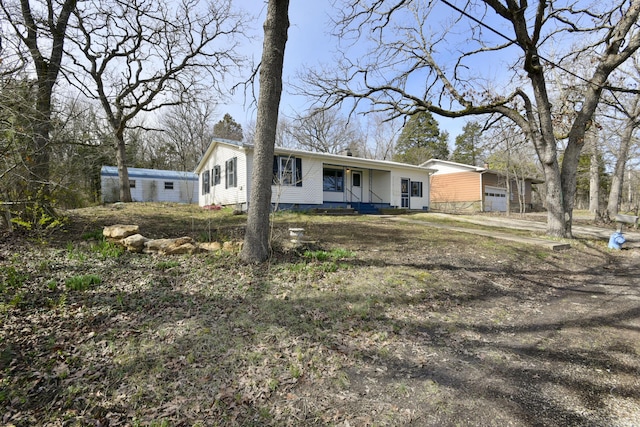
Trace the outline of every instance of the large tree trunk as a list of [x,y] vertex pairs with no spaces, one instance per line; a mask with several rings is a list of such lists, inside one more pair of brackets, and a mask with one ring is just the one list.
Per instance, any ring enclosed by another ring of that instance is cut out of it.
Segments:
[[289,24],[288,13],[289,0],[269,0],[267,8],[267,14],[264,26],[264,34],[263,50],[260,74],[260,85],[257,116],[252,180],[248,217],[243,249],[241,255],[242,259],[247,262],[262,262],[268,259],[270,253],[269,234],[270,230],[269,219],[271,204],[271,187],[273,171],[273,159],[279,107],[282,90],[282,74],[285,49]]
[[566,233],[565,214],[562,195],[562,188],[559,168],[557,162],[554,164],[543,164],[543,169],[545,176],[545,181],[547,194],[546,198],[547,216],[547,235],[558,237],[565,237]]
[[50,200],[49,201],[50,190],[49,186],[50,170],[49,164],[50,154],[51,112],[51,99],[52,95],[49,83],[38,82],[38,94],[37,109],[34,128],[34,134],[32,138],[32,145],[28,151],[31,155],[28,159],[29,173],[29,189],[32,197],[36,197],[39,202],[48,207]]
[[[563,183],[557,156],[557,149],[550,104],[543,71],[536,54],[528,52],[525,68],[530,79],[537,105],[537,110],[535,114],[529,106],[528,111],[529,133],[541,163],[545,177],[547,214],[547,234],[556,237],[571,237],[567,233],[567,222],[565,206],[563,195]],[[538,123],[537,131],[534,123]]]
[[630,118],[625,127],[620,144],[615,167],[611,182],[611,186],[608,199],[607,211],[610,218],[614,218],[617,213],[618,215],[620,204],[620,200],[628,156],[635,128],[633,123]]
[[589,174],[590,178],[589,185],[589,210],[595,215],[596,221],[600,216],[600,171],[599,164],[598,147],[596,142],[594,139],[591,144],[590,163],[590,167]]
[[126,147],[123,134],[118,134],[114,143],[115,147],[119,181],[119,187],[120,201],[127,203],[132,202],[127,166],[126,151]]
[[[37,76],[37,99],[36,104],[37,114],[36,123],[34,129],[32,152],[33,158],[30,167],[29,188],[32,192],[32,196],[37,197],[39,202],[46,206],[50,204],[49,195],[50,191],[49,186],[50,136],[52,127],[51,120],[51,108],[53,89],[60,70],[60,66],[64,53],[64,45],[69,18],[76,6],[77,0],[65,0],[61,4],[48,0],[45,4],[49,12],[49,21],[42,23],[38,21],[37,15],[33,15],[32,6],[30,0],[20,0],[20,8],[24,26],[27,31],[23,40],[29,50]],[[41,24],[48,26],[51,36],[51,40],[43,41],[46,36],[41,34],[44,27],[40,27]],[[50,41],[50,54],[47,58],[41,50],[39,44],[47,45]],[[57,20],[55,15],[56,9],[59,13]]]

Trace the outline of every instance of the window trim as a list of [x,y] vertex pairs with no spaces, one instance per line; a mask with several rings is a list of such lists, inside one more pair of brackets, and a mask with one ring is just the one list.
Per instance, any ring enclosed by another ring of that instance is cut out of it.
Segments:
[[210,192],[210,187],[209,170],[207,170],[203,172],[202,177],[202,193],[203,195],[211,193]]
[[411,197],[423,197],[423,182],[421,181],[411,181],[410,186],[411,184]]
[[225,188],[237,188],[237,157],[233,157],[225,162]]
[[[273,166],[273,172],[272,185],[302,187],[302,160],[300,157],[288,156],[282,156],[274,155]],[[283,169],[290,169],[290,179],[289,177],[286,183],[283,177]],[[283,167],[283,160],[285,163],[285,167]]]
[[213,186],[218,185],[221,183],[221,166],[216,164],[212,170],[212,184]]

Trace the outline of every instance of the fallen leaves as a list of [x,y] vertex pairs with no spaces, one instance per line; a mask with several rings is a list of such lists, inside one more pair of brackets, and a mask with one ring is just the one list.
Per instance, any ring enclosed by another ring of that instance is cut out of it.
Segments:
[[[20,259],[6,254],[0,261],[16,279],[17,287],[4,296],[0,320],[0,400],[3,425],[163,425],[333,425],[352,426],[417,424],[422,425],[466,424],[470,421],[457,415],[473,413],[480,424],[523,425],[510,413],[529,413],[527,408],[503,397],[521,395],[522,402],[542,400],[553,410],[554,396],[539,395],[542,383],[556,381],[579,386],[598,396],[593,367],[575,368],[586,360],[604,361],[599,373],[618,388],[604,390],[608,407],[633,408],[634,399],[617,396],[618,390],[637,391],[638,356],[634,329],[589,325],[589,339],[581,343],[578,331],[566,327],[545,331],[545,324],[567,319],[563,304],[576,296],[554,288],[552,300],[545,283],[574,282],[580,286],[596,276],[573,266],[570,252],[556,256],[553,267],[540,261],[535,253],[505,248],[496,259],[491,252],[467,255],[468,237],[436,235],[410,225],[392,225],[376,220],[352,222],[338,219],[310,218],[304,225],[306,234],[322,236],[329,253],[331,248],[357,250],[357,255],[330,266],[288,253],[275,253],[271,265],[258,267],[243,265],[233,255],[172,257],[170,264],[148,256],[127,253],[115,258],[93,253],[90,245],[35,246],[25,243],[0,246],[0,254],[20,253]],[[602,317],[615,308],[586,296],[572,307],[572,321],[595,311]],[[69,292],[62,286],[66,277],[94,273],[104,280],[82,292]],[[599,255],[589,252],[573,254],[583,263],[597,265]],[[613,288],[618,277],[609,274],[606,285]],[[532,387],[517,389],[524,375]],[[606,340],[601,353],[592,342]],[[623,296],[616,294],[615,305],[625,304]],[[155,233],[160,236],[164,226],[161,220]],[[281,224],[283,237],[291,224]],[[637,280],[626,273],[619,280]],[[11,304],[18,290],[21,302]],[[576,411],[585,410],[575,398]],[[531,324],[538,328],[530,333],[525,329]],[[513,252],[508,262],[498,262]],[[573,347],[563,348],[568,339]]]

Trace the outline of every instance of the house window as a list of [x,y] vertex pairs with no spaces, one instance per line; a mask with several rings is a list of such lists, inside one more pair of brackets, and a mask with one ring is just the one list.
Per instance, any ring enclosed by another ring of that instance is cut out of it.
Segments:
[[231,188],[237,186],[237,156],[225,162],[225,188]]
[[210,174],[208,170],[203,172],[202,177],[202,194],[208,194],[210,191]]
[[352,176],[352,186],[356,187],[360,187],[361,185],[361,174],[359,173],[354,173]]
[[136,187],[136,181],[134,180],[129,180],[129,186],[130,188],[135,189]]
[[299,158],[288,156],[274,156],[273,169],[273,185],[302,186],[302,180],[301,159]]
[[215,165],[212,171],[213,175],[213,182],[212,182],[214,186],[220,184],[221,180],[221,168],[219,165]]
[[329,191],[342,192],[344,188],[343,184],[344,180],[343,169],[323,169],[323,191]]
[[419,181],[411,181],[411,197],[422,197],[423,195],[423,183]]
[[169,182],[165,181],[164,184],[164,189],[167,190],[173,190],[174,188],[174,184],[173,182]]

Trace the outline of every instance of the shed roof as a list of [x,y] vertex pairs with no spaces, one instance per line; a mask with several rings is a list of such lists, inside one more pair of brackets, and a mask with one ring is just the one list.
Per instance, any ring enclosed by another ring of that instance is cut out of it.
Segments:
[[[160,170],[155,169],[135,168],[127,167],[129,178],[146,179],[175,180],[198,181],[198,175],[192,172],[184,171]],[[118,169],[114,166],[102,166],[101,171],[101,176],[107,176],[118,177]]]

